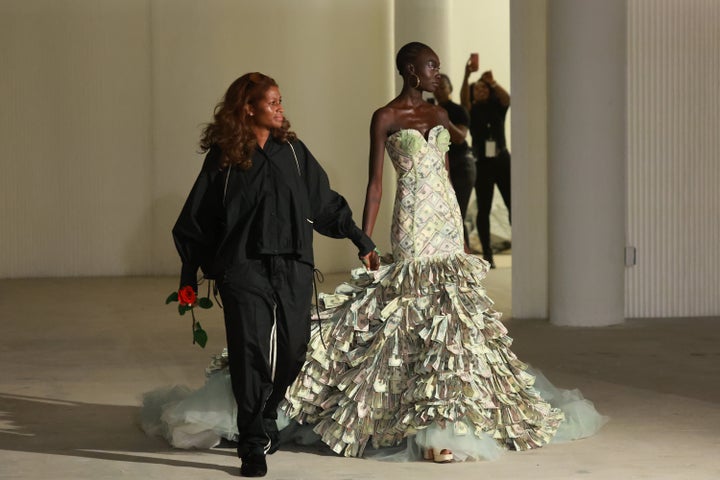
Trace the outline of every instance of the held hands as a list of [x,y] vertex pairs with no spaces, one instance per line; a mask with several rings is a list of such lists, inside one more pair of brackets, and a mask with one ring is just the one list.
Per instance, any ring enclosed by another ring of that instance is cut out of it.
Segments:
[[365,268],[369,270],[373,270],[373,271],[378,269],[380,265],[380,261],[379,252],[377,248],[367,254],[359,257],[361,261]]

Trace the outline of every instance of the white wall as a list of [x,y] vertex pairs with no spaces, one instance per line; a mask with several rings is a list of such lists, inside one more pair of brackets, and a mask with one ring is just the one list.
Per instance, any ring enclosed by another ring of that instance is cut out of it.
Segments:
[[0,277],[127,274],[144,272],[150,262],[151,219],[147,214],[152,197],[150,44],[147,2],[143,0],[117,2],[37,0],[7,0],[0,3],[0,143],[2,147],[0,169]]

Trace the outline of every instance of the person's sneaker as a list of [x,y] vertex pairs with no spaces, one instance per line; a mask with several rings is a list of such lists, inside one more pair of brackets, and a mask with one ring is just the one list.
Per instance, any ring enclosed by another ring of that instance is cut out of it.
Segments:
[[270,440],[270,445],[265,454],[273,454],[279,449],[280,445],[280,437],[278,429],[276,420],[271,418],[264,418],[263,421],[263,426],[266,434]]
[[242,457],[241,462],[240,475],[246,477],[261,477],[266,475],[267,471],[267,464],[264,454],[257,454],[251,453]]
[[483,255],[483,259],[487,262],[489,263],[490,269],[495,269],[496,267],[493,257],[490,255]]
[[221,438],[219,443],[216,447],[216,448],[225,449],[236,449],[238,445],[237,441],[228,439],[226,438]]

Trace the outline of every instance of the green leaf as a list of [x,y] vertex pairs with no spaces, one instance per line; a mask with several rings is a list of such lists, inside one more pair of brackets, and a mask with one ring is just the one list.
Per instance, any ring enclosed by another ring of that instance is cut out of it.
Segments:
[[203,348],[205,348],[207,341],[208,337],[206,332],[202,328],[199,322],[196,322],[195,328],[193,332],[193,336],[194,342],[201,346]]
[[175,291],[168,296],[165,302],[165,304],[168,304],[172,302],[178,301],[178,293],[179,292]]
[[213,302],[207,297],[203,297],[198,299],[198,306],[204,309],[208,309],[212,307],[213,306]]
[[180,315],[184,315],[187,311],[192,310],[192,307],[190,307],[186,305],[181,304],[179,305],[178,306],[178,310]]

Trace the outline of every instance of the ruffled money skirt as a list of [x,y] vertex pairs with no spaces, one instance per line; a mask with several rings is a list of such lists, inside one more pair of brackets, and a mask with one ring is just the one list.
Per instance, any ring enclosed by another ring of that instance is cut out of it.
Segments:
[[[334,294],[322,296],[321,325],[314,330],[304,368],[288,392],[283,412],[298,423],[314,425],[314,430],[334,452],[348,456],[361,456],[369,442],[373,448],[395,446],[411,435],[420,448],[451,448],[457,459],[495,458],[504,449],[525,450],[542,446],[550,442],[566,419],[562,409],[554,407],[534,388],[535,377],[510,349],[512,340],[481,283],[487,271],[487,264],[475,256],[454,254],[398,262],[383,266],[378,272],[354,271],[352,281],[339,286]],[[564,430],[567,436],[577,438],[591,434],[605,421],[578,392],[574,399],[588,407],[581,417],[595,417],[590,431],[583,432]]]
[[[337,453],[348,456],[374,456],[402,443],[406,448],[390,460],[418,460],[425,448],[450,448],[456,460],[494,459],[507,449],[524,450],[542,446],[550,442],[584,438],[595,433],[607,420],[576,390],[557,390],[540,372],[532,371],[510,351],[512,341],[481,284],[488,267],[477,257],[459,254],[385,264],[376,272],[354,269],[351,281],[340,285],[333,294],[321,294],[320,322],[314,322],[305,367],[287,393],[279,421],[281,428],[286,426],[285,438],[302,438],[301,444],[321,440]],[[144,395],[142,425],[148,434],[162,435],[177,448],[208,448],[237,435],[236,412],[224,354],[217,356],[209,368],[207,383],[195,392],[181,387],[160,389]]]

